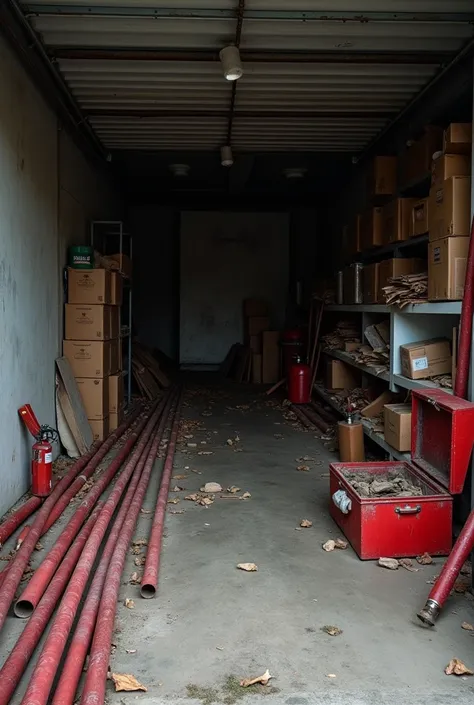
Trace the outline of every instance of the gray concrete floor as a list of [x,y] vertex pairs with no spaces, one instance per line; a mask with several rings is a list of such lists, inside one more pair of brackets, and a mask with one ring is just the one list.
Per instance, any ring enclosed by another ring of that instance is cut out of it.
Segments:
[[[111,662],[114,672],[134,674],[148,689],[147,693],[113,693],[111,686],[108,696],[109,705],[168,703],[185,705],[240,702],[244,705],[262,700],[261,694],[247,693],[242,700],[226,687],[230,677],[256,676],[270,669],[273,689],[263,701],[289,705],[382,705],[386,703],[443,705],[473,703],[474,680],[446,676],[443,669],[453,656],[474,668],[474,636],[460,627],[463,621],[474,623],[474,604],[462,595],[451,598],[435,630],[429,631],[418,624],[414,615],[426,598],[431,578],[439,572],[442,560],[413,573],[400,569],[395,572],[382,569],[373,562],[361,562],[352,550],[324,553],[321,543],[340,534],[328,514],[328,463],[334,459],[321,440],[286,423],[281,412],[241,386],[215,390],[211,397],[191,392],[183,411],[184,419],[201,422],[179,446],[174,473],[188,476],[172,483],[184,486],[178,505],[169,505],[158,595],[155,600],[141,600],[137,588],[127,582],[135,569],[131,554],[124,572],[116,623],[115,647]],[[252,495],[248,501],[216,498],[208,510],[183,499],[209,481],[238,486]],[[20,630],[19,620],[10,619],[0,649],[3,658]],[[160,469],[160,462],[143,507],[153,510]],[[147,536],[153,514],[141,514],[135,537]],[[235,568],[239,562],[255,562],[259,568],[257,573],[245,573]],[[299,456],[310,455],[309,472],[296,472]],[[344,633],[332,638],[320,630],[325,625],[337,625]],[[313,521],[312,529],[295,530],[302,518]],[[125,597],[136,601],[133,611],[124,606]],[[240,441],[231,446],[226,441],[239,435]],[[203,410],[212,408],[212,416],[201,416]]]

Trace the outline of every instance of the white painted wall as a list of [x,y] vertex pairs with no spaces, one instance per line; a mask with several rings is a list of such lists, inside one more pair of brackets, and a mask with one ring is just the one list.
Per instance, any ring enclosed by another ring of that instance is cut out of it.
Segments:
[[91,217],[107,217],[114,204],[109,190],[99,187],[99,178],[65,133],[60,133],[55,115],[50,111],[5,43],[0,39],[0,367],[0,440],[2,460],[0,464],[0,516],[28,489],[30,482],[30,451],[32,443],[17,414],[18,406],[30,402],[40,422],[55,425],[55,358],[61,353],[62,307],[62,273],[68,244],[76,241],[83,242],[87,231],[87,220]]

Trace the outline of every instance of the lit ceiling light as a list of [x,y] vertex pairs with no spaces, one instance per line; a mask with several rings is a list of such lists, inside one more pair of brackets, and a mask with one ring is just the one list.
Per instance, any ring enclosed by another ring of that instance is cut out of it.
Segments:
[[221,50],[219,55],[224,75],[228,81],[235,81],[242,77],[243,73],[243,69],[238,46],[230,45]]
[[190,167],[188,164],[173,163],[168,166],[174,177],[187,177],[189,173]]
[[233,156],[231,147],[229,145],[225,145],[220,148],[221,161],[221,165],[225,167],[231,167],[233,164]]

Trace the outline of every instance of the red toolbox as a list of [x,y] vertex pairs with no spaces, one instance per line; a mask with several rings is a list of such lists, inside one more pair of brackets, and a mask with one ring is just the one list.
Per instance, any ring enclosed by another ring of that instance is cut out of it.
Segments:
[[[411,462],[381,462],[331,463],[330,468],[331,515],[361,559],[377,559],[381,557],[411,557],[427,552],[433,555],[448,555],[452,546],[452,495],[462,492],[474,441],[474,404],[453,396],[442,390],[428,389],[412,392],[412,421]],[[394,472],[421,490],[421,496],[363,496],[348,481],[347,474],[361,474],[362,479],[381,477]]]

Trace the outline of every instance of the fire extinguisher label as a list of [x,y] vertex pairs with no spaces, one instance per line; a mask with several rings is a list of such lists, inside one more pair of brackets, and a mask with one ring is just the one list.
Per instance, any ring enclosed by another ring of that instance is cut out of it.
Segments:
[[52,463],[52,452],[47,452],[49,453],[45,453],[44,460],[45,463]]

